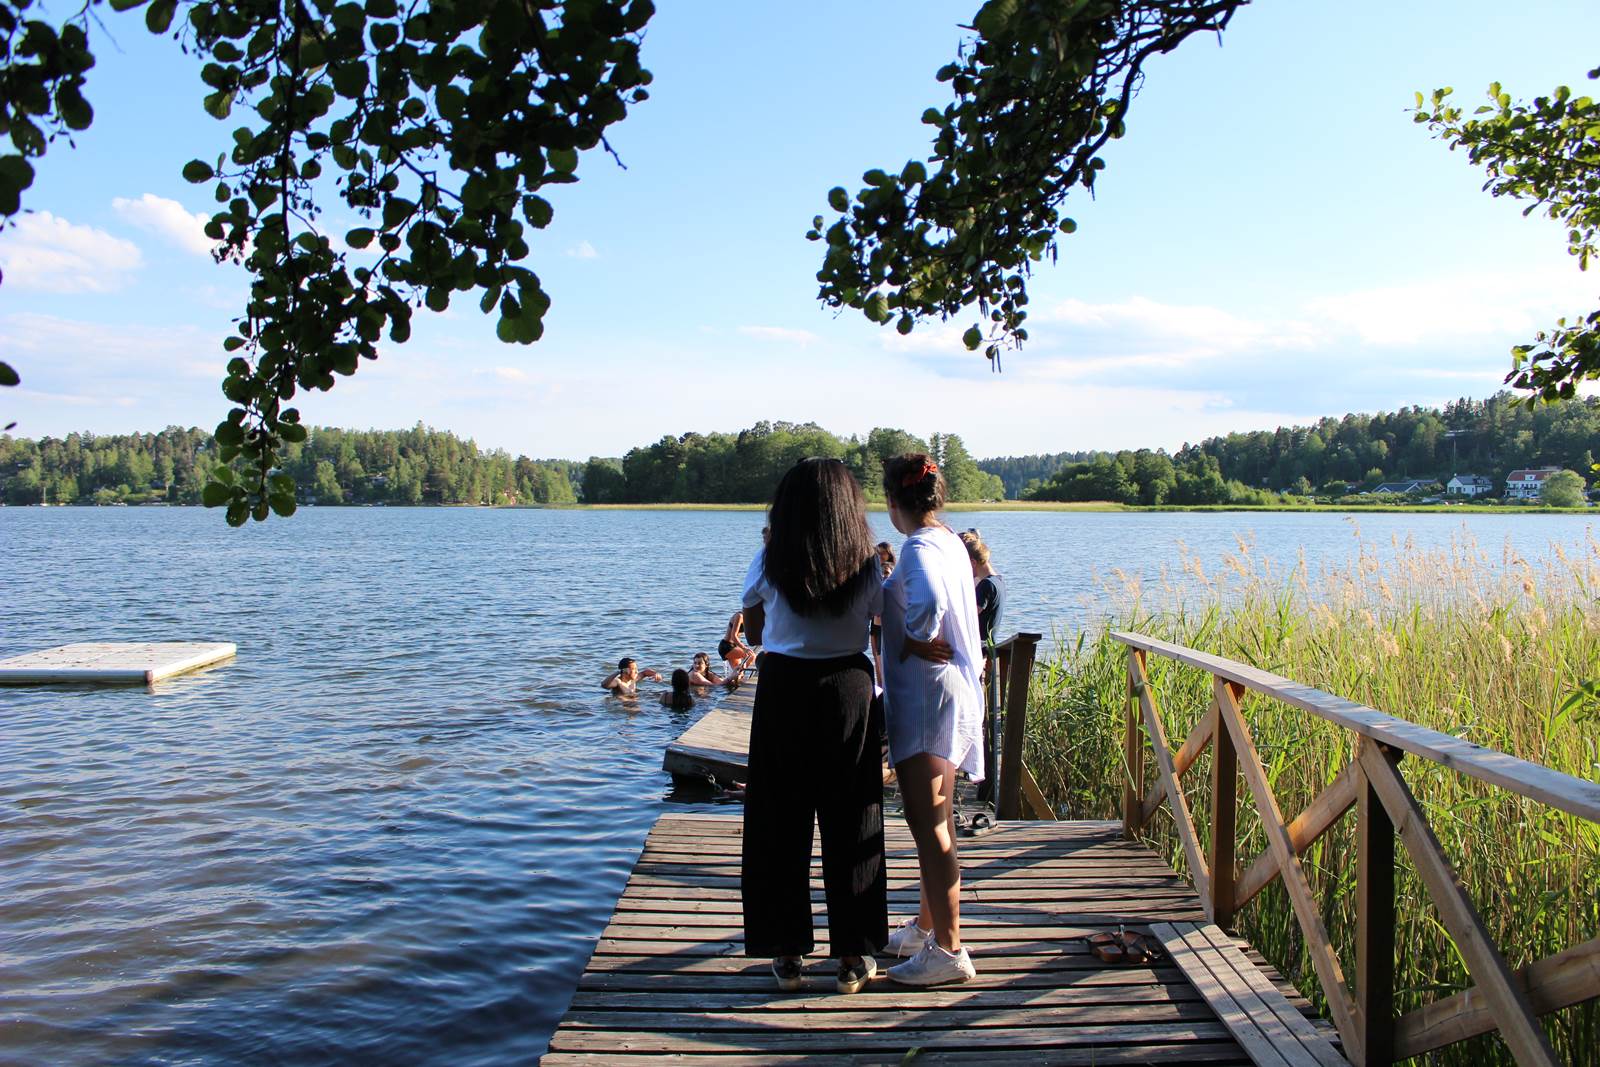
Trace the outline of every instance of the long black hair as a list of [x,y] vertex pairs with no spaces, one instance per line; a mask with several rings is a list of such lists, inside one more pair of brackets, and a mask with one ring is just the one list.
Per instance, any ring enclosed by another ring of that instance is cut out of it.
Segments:
[[783,476],[775,492],[770,512],[771,537],[765,552],[765,576],[784,597],[791,609],[803,616],[841,616],[869,582],[877,579],[876,557],[871,530],[867,523],[863,490],[843,462],[835,459],[811,458],[800,461]]

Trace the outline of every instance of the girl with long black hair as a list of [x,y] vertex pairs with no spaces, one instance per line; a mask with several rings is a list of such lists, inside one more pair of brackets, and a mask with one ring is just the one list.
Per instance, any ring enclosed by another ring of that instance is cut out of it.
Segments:
[[754,704],[744,822],[742,888],[746,954],[773,958],[773,971],[781,989],[794,990],[802,986],[802,957],[814,948],[809,878],[813,823],[820,831],[830,955],[839,961],[835,988],[844,993],[858,992],[878,971],[873,956],[888,940],[880,761],[883,725],[873,708],[874,671],[865,653],[869,622],[881,610],[882,588],[862,490],[842,461],[807,458],[788,471],[778,485],[770,511],[770,541],[749,566],[743,597],[746,632],[764,651]]

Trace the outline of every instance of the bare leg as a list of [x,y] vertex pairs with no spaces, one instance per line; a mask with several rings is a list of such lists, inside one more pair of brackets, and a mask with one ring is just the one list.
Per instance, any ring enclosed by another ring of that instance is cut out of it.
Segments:
[[953,819],[955,778],[955,767],[947,760],[927,754],[919,754],[896,764],[907,822],[917,846],[921,884],[921,904],[918,923],[924,929],[932,929],[940,946],[951,953],[961,949],[959,908],[960,878]]

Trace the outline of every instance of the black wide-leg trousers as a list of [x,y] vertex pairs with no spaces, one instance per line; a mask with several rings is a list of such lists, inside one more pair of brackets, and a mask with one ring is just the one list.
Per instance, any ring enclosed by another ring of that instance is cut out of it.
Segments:
[[810,891],[810,869],[814,823],[819,830],[831,957],[874,954],[887,942],[887,914],[880,758],[883,733],[881,706],[873,700],[873,669],[865,655],[813,661],[768,652],[763,657],[754,704],[744,822],[742,885],[746,955],[761,957],[805,955],[814,948]]

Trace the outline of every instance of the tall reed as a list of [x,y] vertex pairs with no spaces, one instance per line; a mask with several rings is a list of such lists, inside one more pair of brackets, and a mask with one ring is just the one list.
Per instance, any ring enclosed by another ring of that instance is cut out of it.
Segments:
[[[1463,534],[1446,550],[1424,550],[1400,540],[1381,545],[1360,540],[1349,563],[1314,573],[1302,562],[1286,570],[1257,558],[1246,541],[1212,570],[1189,554],[1154,594],[1129,579],[1102,590],[1105,627],[1064,637],[1036,674],[1031,690],[1026,759],[1049,800],[1072,818],[1117,818],[1126,773],[1122,749],[1127,649],[1107,636],[1110,629],[1134,631],[1242,661],[1424,725],[1584,778],[1600,779],[1600,702],[1583,683],[1600,675],[1600,542],[1528,561],[1507,549],[1491,556]],[[1425,759],[1406,758],[1400,768],[1488,927],[1513,969],[1600,934],[1600,827],[1473,781]],[[1250,694],[1243,709],[1285,818],[1302,810],[1351,758],[1354,735],[1288,705]],[[1470,985],[1466,969],[1398,841],[1396,1012],[1403,1013]],[[1348,976],[1354,974],[1354,814],[1315,844],[1303,859],[1318,905]],[[1320,1007],[1324,1001],[1286,894],[1276,881],[1238,915],[1238,930]],[[1151,655],[1148,669],[1174,746],[1197,722],[1211,699],[1207,674]],[[1564,1062],[1600,1064],[1600,1011],[1593,1002],[1546,1017],[1547,1030]],[[1513,1062],[1501,1040],[1488,1035],[1431,1055],[1426,1062],[1470,1065]],[[1183,780],[1201,839],[1210,842],[1209,750]],[[1249,791],[1240,785],[1238,856],[1246,864],[1267,845]],[[1185,861],[1166,806],[1146,833],[1181,871]]]

